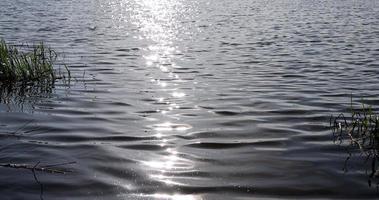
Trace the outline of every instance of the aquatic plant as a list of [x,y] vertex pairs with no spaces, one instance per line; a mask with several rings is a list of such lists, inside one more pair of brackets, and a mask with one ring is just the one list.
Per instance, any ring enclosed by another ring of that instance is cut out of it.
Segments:
[[346,172],[347,168],[347,163],[349,159],[354,155],[352,154],[359,152],[359,154],[365,157],[365,162],[369,167],[365,170],[368,175],[368,182],[371,187],[373,181],[375,180],[378,187],[379,171],[379,115],[373,112],[372,107],[364,104],[359,108],[355,109],[352,104],[352,98],[351,103],[350,114],[347,116],[341,113],[336,117],[330,117],[330,125],[332,129],[333,135],[335,142],[339,140],[339,144],[346,143],[347,141],[347,146],[345,146],[348,153],[348,156],[345,162],[344,169]]
[[[65,75],[58,70],[54,70],[54,64],[57,58],[57,55],[55,51],[48,47],[42,42],[36,45],[28,46],[29,45],[14,46],[8,45],[4,40],[0,40],[0,80],[1,84],[12,84],[20,82],[26,83],[39,82],[48,82],[53,83],[57,79],[65,78]],[[68,76],[70,76],[70,73],[67,67],[65,66]]]
[[[34,97],[50,96],[53,92],[58,78],[65,88],[70,85],[71,76],[70,71],[67,66],[57,61],[58,57],[57,53],[42,42],[36,45],[10,45],[0,38],[0,104],[12,105],[9,109],[15,106],[20,108],[24,112],[24,103],[29,102],[33,102],[39,99]],[[64,66],[64,70],[60,69]]]

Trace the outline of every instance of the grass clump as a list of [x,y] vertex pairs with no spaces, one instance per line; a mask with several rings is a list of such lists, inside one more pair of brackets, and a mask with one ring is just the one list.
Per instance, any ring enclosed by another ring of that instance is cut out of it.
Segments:
[[[20,82],[24,83],[37,82],[48,82],[53,83],[57,79],[65,78],[62,74],[57,72],[54,68],[54,64],[57,58],[57,55],[55,51],[48,47],[43,43],[31,46],[23,46],[17,47],[6,44],[5,40],[0,40],[0,80],[1,84],[12,84]],[[67,71],[69,75],[69,72],[66,66]]]
[[379,181],[379,115],[373,112],[372,107],[362,103],[361,108],[354,108],[352,104],[352,98],[351,101],[351,106],[349,115],[340,114],[336,117],[331,117],[330,123],[335,141],[339,141],[340,144],[347,143],[345,146],[348,153],[349,154],[345,162],[344,169],[347,172],[347,163],[350,158],[355,154],[359,153],[360,155],[365,157],[365,162],[367,165],[366,172],[369,178],[368,181],[369,185],[371,186],[374,179],[378,187]]

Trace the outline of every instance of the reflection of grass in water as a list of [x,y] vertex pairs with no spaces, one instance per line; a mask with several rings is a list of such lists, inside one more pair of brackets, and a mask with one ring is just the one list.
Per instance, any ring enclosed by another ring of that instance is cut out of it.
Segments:
[[42,84],[34,84],[30,85],[26,84],[0,84],[0,103],[5,104],[10,104],[19,105],[23,103],[27,100],[32,100],[29,98],[38,96],[39,97],[46,97],[50,95],[53,91],[54,89],[51,83],[46,83]]
[[[54,69],[54,64],[57,58],[56,52],[42,43],[36,45],[30,46],[24,45],[17,48],[17,47],[6,44],[5,40],[0,40],[0,81],[4,84],[11,84],[17,82],[29,83],[32,82],[50,82],[54,83],[56,79],[64,78],[64,74]],[[66,66],[67,75],[70,75],[69,71]]]
[[371,187],[372,182],[375,181],[378,187],[379,183],[379,165],[379,116],[373,112],[372,107],[364,104],[362,104],[362,107],[358,109],[353,108],[351,99],[351,110],[349,116],[341,114],[336,117],[331,116],[330,125],[332,128],[335,141],[339,141],[341,143],[347,142],[346,148],[349,155],[345,162],[344,170],[347,171],[347,164],[352,155],[355,150],[359,151],[360,155],[365,157],[365,162],[370,166],[365,170],[369,178],[368,182]]

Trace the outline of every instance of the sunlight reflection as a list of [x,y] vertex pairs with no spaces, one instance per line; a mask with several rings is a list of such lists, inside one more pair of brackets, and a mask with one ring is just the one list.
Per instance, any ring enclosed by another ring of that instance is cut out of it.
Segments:
[[198,196],[192,195],[185,195],[175,194],[171,195],[167,194],[153,194],[155,195],[151,195],[155,198],[159,199],[176,200],[202,200],[202,198]]
[[186,96],[186,94],[182,92],[174,92],[173,91],[172,96],[177,98],[181,98],[185,96]]
[[171,103],[170,106],[171,107],[177,109],[179,109],[181,107],[175,103]]
[[168,76],[171,78],[179,79],[179,75],[175,74],[171,72],[169,72]]
[[172,154],[176,155],[178,152],[170,148],[169,148],[167,149],[166,150],[166,151]]
[[[187,158],[181,157],[182,153],[178,151],[179,142],[174,135],[181,135],[185,131],[191,129],[191,125],[178,121],[180,120],[175,114],[175,109],[181,109],[180,105],[173,101],[180,99],[183,103],[183,98],[187,96],[186,92],[181,91],[179,83],[183,80],[173,71],[180,67],[174,62],[177,56],[180,52],[177,41],[181,40],[183,32],[181,30],[182,23],[178,23],[177,18],[183,16],[183,6],[181,1],[177,0],[135,0],[139,5],[136,16],[134,16],[134,23],[140,32],[144,39],[148,44],[144,51],[144,60],[147,67],[152,71],[151,75],[151,83],[162,88],[157,90],[154,97],[157,101],[157,115],[160,123],[151,124],[149,127],[155,132],[154,136],[158,145],[166,149],[157,153],[155,157],[147,161],[142,161],[151,178],[167,185],[174,186],[182,185],[181,177],[176,177],[176,173],[183,171],[193,170],[193,162]],[[200,196],[173,194],[162,194],[148,195],[156,199],[183,200],[201,200]],[[176,119],[178,123],[172,123]]]
[[151,61],[147,61],[146,64],[148,66],[152,66],[153,64],[153,62]]
[[168,84],[165,82],[159,82],[158,84],[162,87],[166,87]]
[[168,68],[164,66],[161,66],[159,67],[162,72],[168,72],[170,70]]
[[165,98],[161,97],[156,100],[159,100],[157,101],[161,103],[165,100],[163,99]]
[[159,55],[155,54],[152,55],[144,57],[146,58],[144,59],[154,62],[158,61],[159,57]]
[[164,122],[166,123],[162,123],[153,125],[154,130],[159,131],[157,132],[166,131],[184,131],[189,129],[192,128],[190,125],[186,124],[176,124],[169,122]]

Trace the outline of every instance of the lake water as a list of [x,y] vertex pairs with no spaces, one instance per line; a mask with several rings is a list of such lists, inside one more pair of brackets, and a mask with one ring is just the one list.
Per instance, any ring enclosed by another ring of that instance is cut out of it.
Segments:
[[357,105],[361,98],[369,105],[379,106],[379,0],[335,0],[331,1],[311,0],[89,0],[67,1],[51,0],[0,0],[0,37],[13,44],[28,44],[43,41],[56,50],[70,67],[74,79],[69,86],[58,82],[52,92],[26,91],[23,96],[10,93],[0,105],[0,163],[53,164],[73,161],[77,164],[64,166],[74,171],[65,175],[36,172],[37,182],[30,170],[0,168],[0,199],[161,199],[190,200],[304,198],[314,199],[333,198],[378,198],[375,186],[369,187],[363,159],[358,156],[350,159],[348,173],[342,170],[347,154],[344,148],[334,143],[329,126],[329,115],[346,111],[349,107],[351,94],[358,98],[353,100]]

